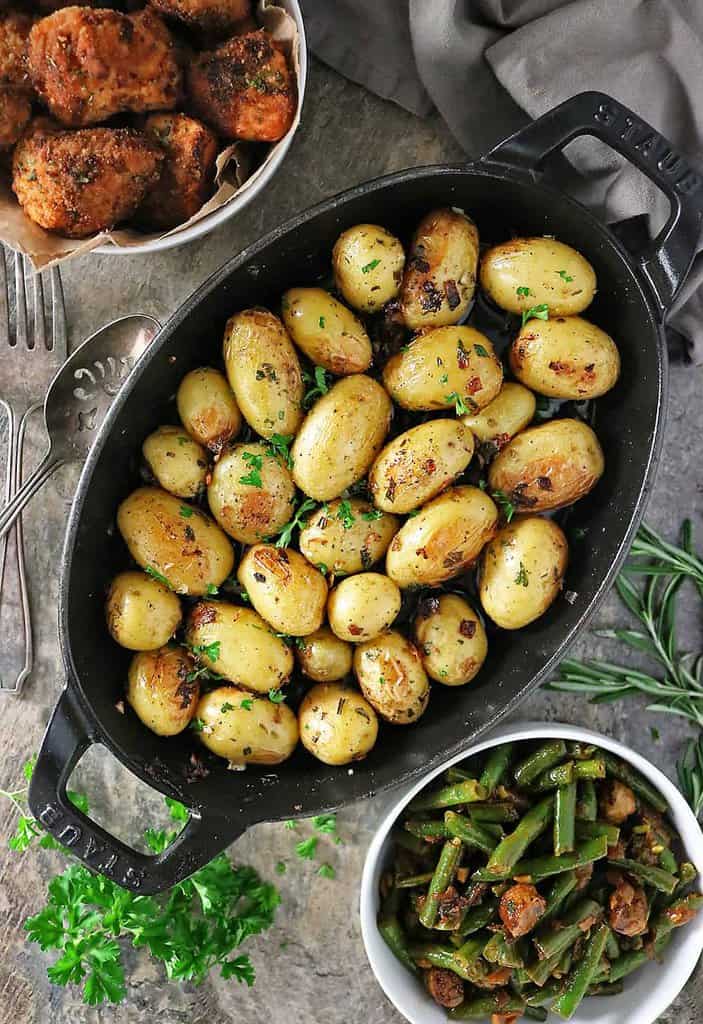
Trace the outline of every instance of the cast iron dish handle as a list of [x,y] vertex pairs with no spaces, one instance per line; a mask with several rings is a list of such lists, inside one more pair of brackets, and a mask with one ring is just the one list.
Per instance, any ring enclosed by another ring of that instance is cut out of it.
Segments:
[[703,217],[703,178],[666,139],[631,110],[613,98],[598,92],[583,92],[564,102],[498,145],[482,159],[487,162],[498,162],[536,172],[548,156],[583,134],[596,136],[636,166],[666,194],[671,204],[671,213],[667,222],[650,246],[636,256],[662,314],[670,307],[689,269],[697,248]]
[[29,793],[29,805],[39,823],[59,842],[66,847],[88,867],[107,876],[125,888],[144,894],[158,893],[172,886],[202,867],[240,834],[251,822],[242,822],[240,827],[208,815],[207,824],[192,807],[188,822],[173,844],[160,854],[152,856],[135,851],[111,835],[74,806],[68,798],[66,787],[74,767],[87,748],[95,741],[76,695],[64,689],[50,720],[33,773]]

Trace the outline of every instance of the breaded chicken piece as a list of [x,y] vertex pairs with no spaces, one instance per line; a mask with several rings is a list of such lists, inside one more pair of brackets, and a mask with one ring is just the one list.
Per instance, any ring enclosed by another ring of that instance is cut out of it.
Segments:
[[128,129],[94,128],[68,132],[46,118],[35,119],[15,148],[13,159],[13,189],[25,213],[42,228],[73,238],[84,238],[131,218],[147,191],[158,181],[163,155],[160,147],[143,133]]
[[119,112],[143,112],[158,109],[172,109],[180,97],[181,77],[173,41],[163,22],[149,8],[131,15],[73,6],[58,11],[37,23],[30,34],[29,67],[35,88],[54,116],[65,125],[82,126],[100,122]]
[[8,149],[14,145],[21,135],[31,118],[32,110],[31,97],[28,90],[9,86],[0,86],[0,150]]
[[287,65],[285,57],[272,38],[264,29],[232,38],[213,50],[198,54],[187,68],[187,91],[192,110],[224,138],[269,142],[277,141],[285,135],[293,121],[296,105],[296,89],[292,73]]
[[228,36],[241,21],[251,16],[251,0],[150,0],[151,6],[160,14],[168,18],[175,19],[187,26],[214,35]]
[[34,19],[30,15],[16,11],[9,11],[4,14],[0,13],[0,85],[29,85],[29,76],[27,56],[28,46],[28,40]]
[[179,113],[151,114],[146,120],[143,130],[160,144],[165,154],[159,181],[147,195],[136,215],[136,224],[148,230],[168,230],[186,221],[198,211],[212,193],[218,145],[216,135],[199,121]]

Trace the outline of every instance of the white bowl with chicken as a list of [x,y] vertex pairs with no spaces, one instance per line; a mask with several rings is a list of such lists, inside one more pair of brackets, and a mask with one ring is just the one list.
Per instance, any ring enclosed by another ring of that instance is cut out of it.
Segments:
[[[540,724],[527,722],[498,728],[482,741],[458,753],[435,768],[410,788],[389,808],[370,845],[363,870],[360,898],[361,930],[367,956],[378,983],[398,1011],[412,1024],[447,1024],[450,1011],[435,1001],[422,983],[396,957],[382,937],[377,923],[381,906],[380,889],[383,875],[390,867],[392,844],[391,832],[415,797],[448,769],[491,748],[512,742],[561,740],[594,745],[612,753],[638,772],[656,789],[668,806],[667,821],[679,835],[685,858],[697,869],[698,875],[694,888],[698,893],[703,875],[703,833],[692,811],[678,789],[655,767],[643,757],[612,738],[589,730],[561,723]],[[698,912],[685,926],[677,928],[661,959],[646,963],[624,979],[623,992],[606,998],[586,997],[569,1020],[576,1024],[653,1024],[681,991],[692,973],[703,951],[703,913]],[[528,1019],[509,1015],[493,1018],[502,1021]],[[549,1021],[562,1019],[550,1012]]]

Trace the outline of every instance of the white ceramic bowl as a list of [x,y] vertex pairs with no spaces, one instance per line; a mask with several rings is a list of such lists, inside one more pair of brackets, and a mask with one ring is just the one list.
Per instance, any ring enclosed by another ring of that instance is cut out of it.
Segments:
[[[165,250],[182,245],[208,233],[225,221],[235,216],[259,194],[265,189],[283,161],[291,144],[296,131],[291,131],[286,137],[255,183],[250,187],[245,189],[222,206],[188,227],[171,233],[164,237],[139,244],[122,248],[110,243],[95,248],[92,252],[113,256],[138,256],[148,253]],[[307,76],[307,46],[303,19],[299,0],[276,0],[277,5],[285,9],[295,21],[297,27],[299,42],[299,61],[298,100],[299,110],[304,98]]]
[[[390,854],[390,831],[403,809],[414,796],[447,768],[473,755],[504,742],[558,738],[587,741],[613,752],[633,766],[658,789],[669,804],[669,816],[681,838],[688,858],[703,877],[703,833],[687,803],[673,784],[656,768],[642,757],[611,738],[592,731],[560,723],[524,723],[500,728],[481,741],[442,764],[407,790],[390,809],[376,833],[367,853],[361,883],[360,908],[362,934],[367,956],[377,980],[389,999],[411,1024],[447,1024],[447,1011],[436,1004],[417,981],[393,955],[378,932],[376,922],[379,909],[379,880]],[[571,1021],[577,1024],[652,1024],[680,992],[693,970],[703,950],[703,913],[699,913],[689,924],[676,930],[663,962],[646,965],[625,979],[625,989],[620,995],[601,999],[585,999]]]

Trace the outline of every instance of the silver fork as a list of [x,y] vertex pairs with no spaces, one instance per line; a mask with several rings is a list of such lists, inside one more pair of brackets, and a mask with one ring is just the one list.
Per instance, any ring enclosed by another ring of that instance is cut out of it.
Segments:
[[[29,417],[40,405],[48,384],[67,357],[67,339],[63,291],[59,269],[53,267],[48,276],[51,292],[48,311],[46,307],[44,280],[19,253],[11,253],[0,246],[0,405],[5,415],[7,430],[5,501],[9,501],[21,485],[23,445]],[[23,660],[13,682],[8,681],[7,664],[0,663],[0,693],[19,693],[33,666],[33,639],[25,566],[21,518],[12,532],[0,541],[0,635],[11,640],[1,645],[7,659],[11,653],[10,648],[23,640]],[[28,291],[31,295],[31,317],[28,308]]]

